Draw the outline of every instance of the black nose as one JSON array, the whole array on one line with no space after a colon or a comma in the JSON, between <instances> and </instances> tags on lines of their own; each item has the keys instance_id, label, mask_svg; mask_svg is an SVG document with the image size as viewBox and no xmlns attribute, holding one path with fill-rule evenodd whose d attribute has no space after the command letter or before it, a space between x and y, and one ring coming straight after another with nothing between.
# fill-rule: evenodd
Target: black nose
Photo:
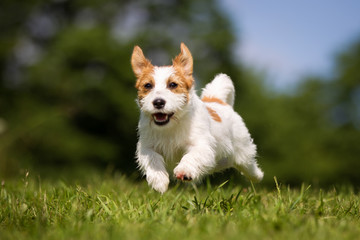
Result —
<instances>
[{"instance_id":1,"label":"black nose","mask_svg":"<svg viewBox=\"0 0 360 240\"><path fill-rule=\"evenodd\" d=\"M153 106L157 109L161 109L165 106L166 102L164 99L158 98L153 101Z\"/></svg>"}]
</instances>

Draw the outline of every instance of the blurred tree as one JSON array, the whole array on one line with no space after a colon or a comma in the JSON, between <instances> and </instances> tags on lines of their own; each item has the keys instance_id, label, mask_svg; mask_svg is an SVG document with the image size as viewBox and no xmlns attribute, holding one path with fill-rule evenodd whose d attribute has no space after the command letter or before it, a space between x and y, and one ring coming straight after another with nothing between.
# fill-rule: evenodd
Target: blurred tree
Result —
<instances>
[{"instance_id":1,"label":"blurred tree","mask_svg":"<svg viewBox=\"0 0 360 240\"><path fill-rule=\"evenodd\" d=\"M332 154L336 156L339 163L339 178L343 179L347 179L353 182L360 183L360 148L359 146L360 140L360 62L360 39L355 42L346 50L338 55L336 62L334 78L330 79L329 88L329 95L333 97L328 99L330 107L327 116L330 120L332 125L335 129L334 134L329 138L328 149Z\"/></svg>"},{"instance_id":2,"label":"blurred tree","mask_svg":"<svg viewBox=\"0 0 360 240\"><path fill-rule=\"evenodd\" d=\"M294 94L286 95L266 93L255 98L255 94L249 95L253 102L245 112L249 119L248 123L258 145L260 162L267 171L266 179L269 183L274 175L288 183L298 184L303 181L314 182L325 185L347 182L360 183L359 164L360 149L358 145L360 141L360 78L358 70L360 66L360 41L358 41L338 56L335 63L334 75L328 78L322 77L307 77ZM261 94L261 89L255 90Z\"/></svg>"},{"instance_id":3,"label":"blurred tree","mask_svg":"<svg viewBox=\"0 0 360 240\"><path fill-rule=\"evenodd\" d=\"M141 46L148 57L156 64L169 64L172 57L179 53L180 42L186 42L194 54L196 78L208 81L222 68L238 75L238 67L233 64L231 50L234 39L229 22L223 15L214 1L164 1L102 1L98 0L86 1L31 1L16 3L12 1L3 1L0 9L2 18L1 26L3 30L0 41L8 43L0 49L0 68L2 72L0 83L1 94L0 101L1 117L7 126L7 130L0 135L0 171L2 175L10 175L20 167L90 165L114 166L129 172L135 171L134 158L138 112L135 102L136 94L134 87L135 79L130 67L130 57L133 46L137 44Z\"/></svg>"}]
</instances>

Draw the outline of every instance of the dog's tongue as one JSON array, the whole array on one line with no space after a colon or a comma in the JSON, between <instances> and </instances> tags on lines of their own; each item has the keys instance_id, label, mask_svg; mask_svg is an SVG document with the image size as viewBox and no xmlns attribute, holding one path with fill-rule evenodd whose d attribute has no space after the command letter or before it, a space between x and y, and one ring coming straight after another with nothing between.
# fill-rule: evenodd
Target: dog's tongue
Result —
<instances>
[{"instance_id":1,"label":"dog's tongue","mask_svg":"<svg viewBox=\"0 0 360 240\"><path fill-rule=\"evenodd\" d=\"M156 113L155 115L154 113L154 116L157 122L158 121L163 121L167 120L167 114L160 113Z\"/></svg>"}]
</instances>

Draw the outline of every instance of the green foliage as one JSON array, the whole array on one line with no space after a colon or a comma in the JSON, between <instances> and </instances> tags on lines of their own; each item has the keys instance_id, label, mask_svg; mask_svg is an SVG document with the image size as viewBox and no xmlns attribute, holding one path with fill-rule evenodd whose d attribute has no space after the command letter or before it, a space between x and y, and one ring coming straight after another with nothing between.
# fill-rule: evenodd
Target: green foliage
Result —
<instances>
[{"instance_id":1,"label":"green foliage","mask_svg":"<svg viewBox=\"0 0 360 240\"><path fill-rule=\"evenodd\" d=\"M237 239L241 238L262 239L266 238L287 239L356 239L360 233L359 222L360 217L359 196L350 188L335 189L326 191L316 189L303 184L300 191L277 184L277 188L270 190L234 186L233 182L225 183L216 187L211 186L200 188L183 188L177 185L162 196L149 189L145 183L137 184L123 177L110 178L98 175L91 175L91 179L79 184L71 184L60 181L52 182L36 179L26 173L23 179L3 182L0 193L0 231L1 239L53 239L151 239Z\"/></svg>"}]
</instances>

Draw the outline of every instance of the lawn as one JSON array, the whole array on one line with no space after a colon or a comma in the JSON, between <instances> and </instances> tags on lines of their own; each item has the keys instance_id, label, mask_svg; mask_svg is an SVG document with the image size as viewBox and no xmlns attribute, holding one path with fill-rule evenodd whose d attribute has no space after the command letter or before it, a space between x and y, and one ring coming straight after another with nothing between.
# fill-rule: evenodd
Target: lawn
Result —
<instances>
[{"instance_id":1,"label":"lawn","mask_svg":"<svg viewBox=\"0 0 360 240\"><path fill-rule=\"evenodd\" d=\"M211 185L207 180L200 186L177 184L171 187L163 196L150 189L145 182L135 182L121 176L103 176L96 174L86 181L75 183L68 181L56 181L44 180L26 173L22 178L1 182L0 205L0 239L146 239L195 239L199 240L228 239L360 239L360 197L350 186L322 190L303 184L301 188L293 188L283 186L274 179L274 187L266 189L259 185L240 186L231 181L218 185Z\"/></svg>"}]
</instances>

